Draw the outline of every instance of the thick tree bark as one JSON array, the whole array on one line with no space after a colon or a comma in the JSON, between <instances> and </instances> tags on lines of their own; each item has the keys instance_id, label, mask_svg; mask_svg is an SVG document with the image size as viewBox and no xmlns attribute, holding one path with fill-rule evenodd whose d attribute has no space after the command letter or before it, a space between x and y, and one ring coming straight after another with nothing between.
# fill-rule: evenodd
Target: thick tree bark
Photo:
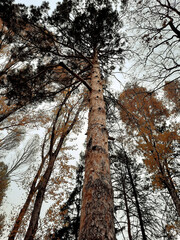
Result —
<instances>
[{"instance_id":1,"label":"thick tree bark","mask_svg":"<svg viewBox=\"0 0 180 240\"><path fill-rule=\"evenodd\" d=\"M82 199L81 216L80 225L79 240L114 240L115 238L114 218L113 209L114 208L113 201L113 193L111 181L110 170L110 166L108 154L108 133L106 127L106 115L105 104L103 96L103 89L102 82L100 74L100 70L97 57L97 53L95 53L93 61L92 71L91 76L91 87L89 107L90 107L89 113L89 117L87 137L87 146L85 160L85 177L84 181Z\"/></svg>"}]
</instances>

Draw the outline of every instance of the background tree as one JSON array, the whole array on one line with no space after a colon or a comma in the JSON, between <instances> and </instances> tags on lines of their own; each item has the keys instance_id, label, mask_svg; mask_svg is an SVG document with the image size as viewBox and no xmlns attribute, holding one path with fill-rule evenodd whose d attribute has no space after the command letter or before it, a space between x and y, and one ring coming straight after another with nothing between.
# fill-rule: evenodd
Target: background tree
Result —
<instances>
[{"instance_id":1,"label":"background tree","mask_svg":"<svg viewBox=\"0 0 180 240\"><path fill-rule=\"evenodd\" d=\"M180 81L178 80L176 81L166 82L166 83L163 90L164 90L165 97L170 101L168 102L172 105L170 106L172 109L172 114L175 113L175 117L179 114L180 104L180 100L179 102L180 96Z\"/></svg>"},{"instance_id":2,"label":"background tree","mask_svg":"<svg viewBox=\"0 0 180 240\"><path fill-rule=\"evenodd\" d=\"M0 206L2 206L2 202L4 197L5 197L5 193L8 187L9 183L9 178L7 173L8 171L8 166L6 165L2 162L0 162ZM4 218L5 218L4 214L1 213L0 216L0 236L2 236L3 229L4 225Z\"/></svg>"},{"instance_id":3,"label":"background tree","mask_svg":"<svg viewBox=\"0 0 180 240\"><path fill-rule=\"evenodd\" d=\"M132 79L139 81L146 82L152 90L156 90L162 87L166 84L165 81L179 81L179 75L180 67L178 48L179 50L179 39L180 35L179 18L180 15L179 4L177 1L171 0L154 0L149 3L149 1L128 1L126 10L127 16L127 35L129 35L129 44L133 59L132 59L134 67L132 69Z\"/></svg>"},{"instance_id":4,"label":"background tree","mask_svg":"<svg viewBox=\"0 0 180 240\"><path fill-rule=\"evenodd\" d=\"M178 124L174 124L168 125L166 121L170 113L168 109L164 106L162 101L158 99L154 94L149 94L145 88L136 85L128 88L128 85L126 89L120 96L120 104L128 111L124 111L121 107L120 112L122 121L126 124L129 134L134 136L137 143L138 148L144 155L144 162L147 168L151 174L152 180L152 184L157 188L163 189L163 188L167 189L176 209L178 216L179 214L179 197L178 188L176 187L179 183L173 171L177 168L178 161L174 157L175 148L179 140L178 128Z\"/></svg>"},{"instance_id":5,"label":"background tree","mask_svg":"<svg viewBox=\"0 0 180 240\"><path fill-rule=\"evenodd\" d=\"M136 177L138 174L137 175L138 168L136 168L136 175L133 180L133 177L131 172L131 168L130 168L132 164L126 153L121 150L122 151L118 153L119 160L124 161L125 163L125 167L127 168L128 178L130 182L135 200L135 204L139 220L142 237L144 240L148 238L147 237L145 231L145 222L143 219L142 214L142 210L141 210L139 201L138 196L139 195L137 190L136 187L135 181L137 181ZM127 177L126 178L125 172L123 175L121 172L121 179L123 194L126 210L127 219L128 225L128 232L129 238L130 240L132 239L130 215L128 203L127 195L126 191L128 190L125 182ZM117 163L116 166L117 168Z\"/></svg>"},{"instance_id":6,"label":"background tree","mask_svg":"<svg viewBox=\"0 0 180 240\"><path fill-rule=\"evenodd\" d=\"M68 92L64 93L64 98L57 111L57 113L51 130L50 139L45 138L42 150L42 158L41 163L32 183L30 190L25 203L20 212L17 218L13 228L10 234L9 239L14 239L21 225L22 221L35 193L37 194L33 209L35 214L35 217L32 212L33 217L31 217L31 222L28 229L26 234L26 238L32 237L32 233L30 233L30 237L28 231L33 231L34 237L37 229L39 216L46 189L48 183L54 167L55 162L60 151L61 151L62 147L65 142L65 139L73 127L77 123L79 112L83 107L82 102L75 112L74 105L69 102L70 101L73 103L73 99L69 100L68 99L71 94L73 92L69 90ZM47 141L49 142L49 146L46 154L45 152L46 148ZM76 104L80 101L78 98Z\"/></svg>"},{"instance_id":7,"label":"background tree","mask_svg":"<svg viewBox=\"0 0 180 240\"><path fill-rule=\"evenodd\" d=\"M59 214L60 218L58 223L63 222L61 223L62 227L59 229L55 229L53 234L51 235L51 239L55 240L60 238L69 240L71 239L78 240L78 235L80 224L80 215L82 194L83 180L84 168L84 164L83 162L84 156L81 155L80 163L78 165L76 171L76 184L68 199L60 208L60 212Z\"/></svg>"},{"instance_id":8,"label":"background tree","mask_svg":"<svg viewBox=\"0 0 180 240\"><path fill-rule=\"evenodd\" d=\"M141 159L136 160L129 157L123 148L116 144L115 147L115 152L111 157L113 173L113 183L115 198L115 206L116 218L117 222L116 225L118 237L119 236L130 239L162 239L164 235L164 231L165 227L168 223L164 217L164 208L162 207L162 203L163 199L160 200L159 194L153 191L151 184L150 177L144 168L141 162Z\"/></svg>"},{"instance_id":9,"label":"background tree","mask_svg":"<svg viewBox=\"0 0 180 240\"><path fill-rule=\"evenodd\" d=\"M65 1L58 5L56 10L48 20L54 31L52 35L47 29L44 21L48 19L42 13L42 8L36 8L32 7L29 16L24 11L23 6L16 10L14 23L23 21L23 25L14 25L14 30L18 36L15 40L18 50L18 40L21 47L23 42L27 48L21 48L21 57L25 56L29 56L26 61L34 59L42 59L39 61L41 68L45 67L42 60L48 56L49 61L53 67L62 67L67 70L70 74L87 87L91 91L90 96L90 107L88 135L88 145L86 157L86 170L85 185L88 184L89 188L88 193L84 187L84 194L81 216L80 239L87 238L93 238L92 234L108 236L109 239L114 239L113 208L113 202L108 155L108 149L107 144L108 140L108 136L105 124L106 120L105 107L103 99L103 93L100 69L98 65L98 59L99 59L102 71L105 74L109 73L111 64L114 60L122 62L122 51L121 46L125 41L119 36L119 28L122 25L118 18L117 12L113 10L109 1L99 1L85 2L84 12L80 10L83 8L75 1ZM33 30L24 33L21 29L25 28L21 26L27 26L27 22L33 26ZM86 62L86 66L78 65L74 64L73 58ZM86 72L91 68L91 88L86 80L90 72ZM96 231L99 223L104 230L98 233ZM89 178L89 172L93 169L93 178ZM96 216L93 227L91 223L93 216ZM95 155L96 163L96 168L94 168L93 159ZM93 122L97 115L102 115ZM41 43L45 41L45 47ZM102 168L102 160L105 168ZM88 199L86 195L92 196ZM88 209L89 213L84 214ZM43 9L48 9L45 5ZM23 18L18 18L23 14ZM104 193L108 198L104 198ZM98 201L93 201L95 197ZM102 212L104 220L102 222ZM71 15L74 17L72 22ZM105 210L103 205L107 206ZM31 43L28 42L31 38ZM24 25L24 19L26 20Z\"/></svg>"},{"instance_id":10,"label":"background tree","mask_svg":"<svg viewBox=\"0 0 180 240\"><path fill-rule=\"evenodd\" d=\"M50 52L47 54L41 53L42 47L42 42L44 42L44 46L47 51L50 46L53 47L53 43L51 37L51 33L46 30L45 34L43 31L42 26L34 24L35 19L33 17L33 13L39 19L46 14L49 8L47 3L42 4L42 7L35 9L32 5L31 10L31 16L28 22L28 11L24 4L13 4L14 1L1 1L1 8L0 16L1 22L1 38L2 52L1 56L4 61L1 66L1 76L0 87L2 96L0 100L3 107L0 112L0 121L2 121L13 113L18 110L23 114L26 106L33 105L38 102L38 103L46 100L53 100L56 95L57 94L63 91L72 84L73 77L69 76L66 70L58 66L61 64L54 64ZM5 12L11 14L13 21L9 20L4 14ZM29 37L35 40L31 46L29 41ZM40 41L34 38L39 34ZM35 34L32 35L33 31Z\"/></svg>"}]
</instances>

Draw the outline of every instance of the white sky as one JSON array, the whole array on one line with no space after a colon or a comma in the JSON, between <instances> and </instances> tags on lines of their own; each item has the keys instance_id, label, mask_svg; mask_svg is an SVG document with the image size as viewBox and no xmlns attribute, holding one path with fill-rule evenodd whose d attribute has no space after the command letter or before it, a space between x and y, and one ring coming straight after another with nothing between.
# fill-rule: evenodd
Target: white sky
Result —
<instances>
[{"instance_id":1,"label":"white sky","mask_svg":"<svg viewBox=\"0 0 180 240\"><path fill-rule=\"evenodd\" d=\"M24 4L28 6L32 5L39 6L41 5L44 0L15 0L15 3L19 3ZM49 2L51 9L51 10L55 10L54 9L56 6L56 2L57 4L58 0L48 0L50 1L46 0L48 2Z\"/></svg>"}]
</instances>

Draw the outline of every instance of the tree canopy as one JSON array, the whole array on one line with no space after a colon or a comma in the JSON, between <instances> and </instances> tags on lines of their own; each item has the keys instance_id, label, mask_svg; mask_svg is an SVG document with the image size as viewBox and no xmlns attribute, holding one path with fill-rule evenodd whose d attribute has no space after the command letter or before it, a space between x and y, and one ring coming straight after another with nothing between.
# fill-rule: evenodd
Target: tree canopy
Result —
<instances>
[{"instance_id":1,"label":"tree canopy","mask_svg":"<svg viewBox=\"0 0 180 240\"><path fill-rule=\"evenodd\" d=\"M3 61L0 67L0 111L1 135L0 146L9 152L13 149L22 148L16 162L12 159L12 171L20 166L22 161L29 164L28 173L32 180L24 179L24 186L27 190L26 200L15 220L8 240L22 237L26 240L39 238L46 239L72 238L81 240L122 238L123 239L176 239L178 234L180 210L179 183L179 96L179 27L179 4L170 0L136 1L94 0L65 0L58 2L54 11L50 13L48 2L43 2L39 7L17 4L12 0L2 0L0 4L0 57ZM86 119L87 108L89 109L85 159L85 166L77 169L76 186L72 189L69 185L75 185L72 173L76 169L68 164L71 158L65 151L72 149L68 135L79 133ZM128 60L133 61L133 66L126 74L130 81L121 90L109 88L108 80L117 79L121 82L119 71ZM41 126L46 129L43 142L32 138L31 144L24 146L24 135L20 133L24 127L28 134L32 128ZM44 220L40 220L40 212L44 201L49 198L53 201ZM2 197L11 178L10 174L2 187ZM39 156L34 163L28 161L34 156ZM9 170L3 164L3 174ZM61 185L66 185L66 189L62 190Z\"/></svg>"}]
</instances>

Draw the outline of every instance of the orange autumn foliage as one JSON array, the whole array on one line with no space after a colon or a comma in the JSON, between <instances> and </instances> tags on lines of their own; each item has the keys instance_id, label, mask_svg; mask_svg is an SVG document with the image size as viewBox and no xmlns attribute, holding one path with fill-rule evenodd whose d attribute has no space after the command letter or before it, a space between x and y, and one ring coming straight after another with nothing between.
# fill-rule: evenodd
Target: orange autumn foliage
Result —
<instances>
[{"instance_id":1,"label":"orange autumn foliage","mask_svg":"<svg viewBox=\"0 0 180 240\"><path fill-rule=\"evenodd\" d=\"M170 100L174 105L173 110L173 112L178 113L180 110L180 81L176 80L177 81L167 82L166 83L164 87L164 90L166 98Z\"/></svg>"},{"instance_id":2,"label":"orange autumn foliage","mask_svg":"<svg viewBox=\"0 0 180 240\"><path fill-rule=\"evenodd\" d=\"M164 188L164 184L165 178L169 178L168 173L173 160L174 143L176 143L180 140L180 136L178 134L178 126L166 126L166 120L170 115L170 111L164 106L163 102L156 97L154 93L148 93L147 89L143 87L139 87L137 84L133 86L128 86L124 91L119 97L119 102L121 107L120 112L121 120L126 124L128 133L135 137L138 149L143 153L144 157L144 162L148 170L151 174L152 178L152 184L156 187L160 188Z\"/></svg>"},{"instance_id":3,"label":"orange autumn foliage","mask_svg":"<svg viewBox=\"0 0 180 240\"><path fill-rule=\"evenodd\" d=\"M14 105L8 106L7 102L7 98L3 96L1 96L0 99L0 107L1 105L0 111L0 115L5 114L10 111L15 107L17 106Z\"/></svg>"}]
</instances>

